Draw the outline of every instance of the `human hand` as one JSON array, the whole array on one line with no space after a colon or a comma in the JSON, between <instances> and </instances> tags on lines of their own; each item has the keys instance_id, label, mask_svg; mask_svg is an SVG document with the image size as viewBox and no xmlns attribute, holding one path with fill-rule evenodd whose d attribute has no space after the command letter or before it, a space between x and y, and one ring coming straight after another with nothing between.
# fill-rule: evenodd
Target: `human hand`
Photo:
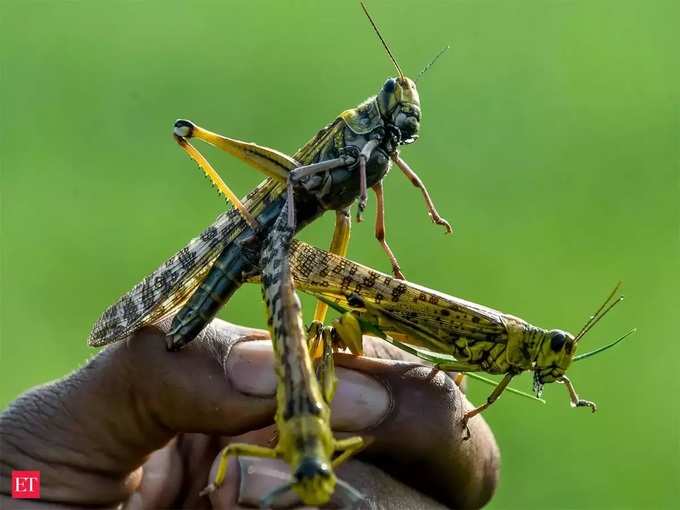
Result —
<instances>
[{"instance_id":1,"label":"human hand","mask_svg":"<svg viewBox=\"0 0 680 510\"><path fill-rule=\"evenodd\" d=\"M287 476L285 464L247 458L231 460L225 484L209 497L198 498L199 491L208 483L210 466L223 445L239 434L256 443L267 444L273 436L275 381L270 343L266 332L214 321L197 340L179 353L166 352L163 332L148 327L129 340L104 349L82 368L60 380L24 393L0 415L0 433L3 444L0 462L2 508L67 508L116 507L122 502L128 510L152 508L245 508L254 506ZM336 474L380 507L417 508L478 508L489 500L497 483L499 454L491 432L482 418L470 421L471 439L463 442L462 416L469 403L447 375L409 360L409 356L376 339L366 339L365 354L390 360L336 354L338 389L332 405L332 426L336 432L369 437L370 447L338 469ZM41 501L9 499L11 470L41 470Z\"/></svg>"}]
</instances>

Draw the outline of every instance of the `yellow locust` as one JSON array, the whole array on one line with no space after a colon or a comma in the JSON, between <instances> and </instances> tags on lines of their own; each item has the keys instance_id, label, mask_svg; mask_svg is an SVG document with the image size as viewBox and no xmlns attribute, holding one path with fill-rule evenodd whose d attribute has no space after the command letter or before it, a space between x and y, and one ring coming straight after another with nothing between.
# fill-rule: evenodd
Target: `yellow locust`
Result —
<instances>
[{"instance_id":1,"label":"yellow locust","mask_svg":"<svg viewBox=\"0 0 680 510\"><path fill-rule=\"evenodd\" d=\"M398 262L385 240L383 180L393 162L423 194L431 219L450 232L452 227L438 214L422 181L400 156L400 148L418 139L421 119L420 99L415 82L403 73L364 6L364 10L397 70L397 77L387 79L377 95L342 113L291 156L267 147L218 135L183 119L175 123L173 137L235 208L219 216L213 224L106 310L93 327L88 344L100 346L125 339L139 329L175 314L166 342L169 350L178 350L190 343L253 272L262 268L264 296L267 304L274 348L277 379L277 411L275 416L279 441L274 449L235 443L223 450L217 476L205 491L210 492L223 482L229 454L244 454L284 459L291 466L292 480L263 501L269 504L281 493L293 489L307 505L318 505L328 502L337 484L344 486L356 501L356 492L334 476L333 468L362 446L361 438L334 439L330 427L328 402L333 394L332 356L326 355L316 377L309 354L299 308L288 266L288 248L294 234L327 211L336 211L336 225L330 250L344 255L349 239L350 207L358 198L359 220L365 207L368 187L375 192L378 210L375 235L390 259L395 276L403 277ZM191 139L201 140L228 152L268 177L242 201L226 185L203 155L190 144ZM320 302L315 317L325 317L326 304Z\"/></svg>"},{"instance_id":2,"label":"yellow locust","mask_svg":"<svg viewBox=\"0 0 680 510\"><path fill-rule=\"evenodd\" d=\"M534 326L517 317L393 277L339 256L295 240L291 246L290 263L296 288L321 300L343 313L333 324L331 336L335 343L360 355L362 333L374 333L445 370L470 373L479 372L505 375L485 403L465 414L465 422L491 405L508 386L512 378L524 371L533 371L534 392L540 397L544 383L559 382L567 388L572 406L597 409L593 402L579 398L566 372L572 362L584 359L611 347L625 338L629 333L610 344L585 354L576 355L579 340L622 298L614 299L618 286L576 336L558 329L548 330ZM323 329L317 322L312 331Z\"/></svg>"}]
</instances>

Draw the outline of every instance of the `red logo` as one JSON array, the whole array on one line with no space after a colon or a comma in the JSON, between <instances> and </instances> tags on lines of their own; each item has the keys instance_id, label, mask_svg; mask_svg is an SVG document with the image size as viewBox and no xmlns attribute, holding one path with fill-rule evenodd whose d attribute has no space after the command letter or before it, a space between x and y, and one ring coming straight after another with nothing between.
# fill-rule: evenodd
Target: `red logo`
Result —
<instances>
[{"instance_id":1,"label":"red logo","mask_svg":"<svg viewBox=\"0 0 680 510\"><path fill-rule=\"evenodd\" d=\"M12 470L12 478L11 497L17 499L40 499L40 471L16 471Z\"/></svg>"}]
</instances>

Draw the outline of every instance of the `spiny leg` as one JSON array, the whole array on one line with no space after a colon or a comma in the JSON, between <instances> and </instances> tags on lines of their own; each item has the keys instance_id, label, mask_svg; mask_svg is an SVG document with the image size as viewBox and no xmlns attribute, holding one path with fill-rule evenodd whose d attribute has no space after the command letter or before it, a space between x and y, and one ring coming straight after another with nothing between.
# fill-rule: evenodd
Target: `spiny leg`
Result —
<instances>
[{"instance_id":1,"label":"spiny leg","mask_svg":"<svg viewBox=\"0 0 680 510\"><path fill-rule=\"evenodd\" d=\"M593 413L596 412L597 408L596 404L591 401L580 399L576 392L574 387L569 378L565 374L556 380L565 385L569 393L570 398L572 407L590 407Z\"/></svg>"},{"instance_id":2,"label":"spiny leg","mask_svg":"<svg viewBox=\"0 0 680 510\"><path fill-rule=\"evenodd\" d=\"M466 433L464 439L469 439L470 435L468 424L469 419L479 414L492 405L501 395L515 375L514 373L507 373L498 385L489 396L484 404L472 410L465 413L463 417L462 423L465 428Z\"/></svg>"},{"instance_id":3,"label":"spiny leg","mask_svg":"<svg viewBox=\"0 0 680 510\"><path fill-rule=\"evenodd\" d=\"M330 253L336 254L345 257L347 253L349 243L351 226L351 216L348 208L336 211L335 227L329 250ZM314 320L324 324L328 309L328 305L321 301L317 301L314 313Z\"/></svg>"},{"instance_id":4,"label":"spiny leg","mask_svg":"<svg viewBox=\"0 0 680 510\"><path fill-rule=\"evenodd\" d=\"M385 239L384 200L383 185L381 181L372 187L376 196L377 206L375 228L375 236L378 241L389 258L392 266L393 273L396 278L404 280L406 278L401 271L399 264L394 254Z\"/></svg>"},{"instance_id":5,"label":"spiny leg","mask_svg":"<svg viewBox=\"0 0 680 510\"><path fill-rule=\"evenodd\" d=\"M434 223L445 227L447 233L451 233L452 229L449 223L439 215L431 198L423 182L420 178L399 155L397 152L392 157L392 159L405 175L412 183L416 188L420 189L425 200L429 214Z\"/></svg>"},{"instance_id":6,"label":"spiny leg","mask_svg":"<svg viewBox=\"0 0 680 510\"><path fill-rule=\"evenodd\" d=\"M200 496L206 495L214 491L222 485L226 476L229 456L238 456L242 455L266 458L276 458L280 457L280 453L274 448L263 447L256 445L241 443L227 445L221 452L217 472L212 482L200 492Z\"/></svg>"},{"instance_id":7,"label":"spiny leg","mask_svg":"<svg viewBox=\"0 0 680 510\"><path fill-rule=\"evenodd\" d=\"M257 230L259 226L258 222L250 213L237 196L226 184L203 155L185 139L179 136L174 135L175 140L179 145L199 167L210 180L217 189L219 193L227 199L241 215L251 228Z\"/></svg>"},{"instance_id":8,"label":"spiny leg","mask_svg":"<svg viewBox=\"0 0 680 510\"><path fill-rule=\"evenodd\" d=\"M197 138L218 148L238 158L253 168L282 183L286 182L289 172L300 165L299 163L289 156L281 152L271 148L251 143L225 137L202 128L187 120L181 119L175 122L174 135L184 139Z\"/></svg>"}]
</instances>

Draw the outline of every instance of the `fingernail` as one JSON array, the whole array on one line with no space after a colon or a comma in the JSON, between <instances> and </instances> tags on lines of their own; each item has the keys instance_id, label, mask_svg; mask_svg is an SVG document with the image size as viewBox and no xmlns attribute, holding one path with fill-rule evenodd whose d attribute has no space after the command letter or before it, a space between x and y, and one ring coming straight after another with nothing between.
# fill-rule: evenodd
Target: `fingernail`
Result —
<instances>
[{"instance_id":1,"label":"fingernail","mask_svg":"<svg viewBox=\"0 0 680 510\"><path fill-rule=\"evenodd\" d=\"M280 460L239 457L240 475L240 484L238 500L239 505L259 507L263 499L276 490L291 483L291 476L287 464ZM298 496L291 490L276 496L275 506L286 508L299 503Z\"/></svg>"},{"instance_id":2,"label":"fingernail","mask_svg":"<svg viewBox=\"0 0 680 510\"><path fill-rule=\"evenodd\" d=\"M332 405L331 419L333 427L341 431L352 432L364 430L378 425L388 413L391 406L391 397L386 387L376 379L356 371L338 367L335 372L339 380L336 393ZM243 341L234 346L227 361L227 372L232 383L239 392L258 397L271 397L275 395L277 383L274 368L272 347L270 340Z\"/></svg>"},{"instance_id":3,"label":"fingernail","mask_svg":"<svg viewBox=\"0 0 680 510\"><path fill-rule=\"evenodd\" d=\"M272 346L270 340L241 341L232 348L227 361L227 371L229 379L237 391L249 395L260 397L271 397L275 395L276 389L276 377L274 371Z\"/></svg>"},{"instance_id":4,"label":"fingernail","mask_svg":"<svg viewBox=\"0 0 680 510\"><path fill-rule=\"evenodd\" d=\"M386 416L391 407L391 397L386 387L376 379L359 372L338 367L335 371L339 380L336 392L331 408L331 420L333 428L348 432L356 432L377 426Z\"/></svg>"}]
</instances>

